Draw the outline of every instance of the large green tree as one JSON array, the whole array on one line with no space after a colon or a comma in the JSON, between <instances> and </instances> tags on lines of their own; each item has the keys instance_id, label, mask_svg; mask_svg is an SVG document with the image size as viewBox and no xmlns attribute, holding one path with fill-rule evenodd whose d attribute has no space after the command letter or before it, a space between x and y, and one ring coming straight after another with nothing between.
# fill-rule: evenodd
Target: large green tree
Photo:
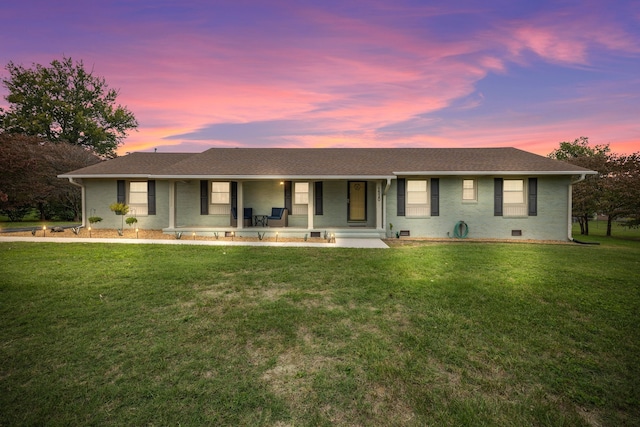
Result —
<instances>
[{"instance_id":1,"label":"large green tree","mask_svg":"<svg viewBox=\"0 0 640 427\"><path fill-rule=\"evenodd\" d=\"M629 155L620 155L614 154L609 156L607 163L607 173L602 179L602 190L598 205L600 213L607 216L607 230L606 235L611 237L613 221L624 218L629 218L637 220L640 216L640 151Z\"/></svg>"},{"instance_id":2,"label":"large green tree","mask_svg":"<svg viewBox=\"0 0 640 427\"><path fill-rule=\"evenodd\" d=\"M573 210L572 215L578 219L581 229L581 234L589 235L589 219L596 214L607 216L607 228L606 235L611 237L613 220L627 217L636 219L640 218L640 153L635 153L628 155L621 155L610 152L609 144L591 146L587 137L581 137L571 142L561 142L559 148L550 153L549 157L561 160L596 171L598 175L590 175L584 180L574 185L573 192Z\"/></svg>"},{"instance_id":3,"label":"large green tree","mask_svg":"<svg viewBox=\"0 0 640 427\"><path fill-rule=\"evenodd\" d=\"M580 226L581 234L585 235L589 235L589 219L598 213L599 203L601 199L602 189L602 179L607 173L608 168L607 163L610 150L609 145L597 145L592 147L589 143L588 137L580 137L572 141L559 142L559 148L550 153L548 157L552 158L597 171L599 175L589 175L582 181L573 186L573 192L572 215L577 219Z\"/></svg>"},{"instance_id":4,"label":"large green tree","mask_svg":"<svg viewBox=\"0 0 640 427\"><path fill-rule=\"evenodd\" d=\"M1 79L9 94L4 98L10 103L7 111L0 111L0 129L6 133L22 134L39 137L51 142L66 142L88 148L101 157L115 157L117 147L123 143L128 131L137 128L138 124L133 114L123 106L115 104L119 92L108 88L104 78L96 76L84 69L83 61L75 62L71 59L63 56L63 60L53 60L48 67L35 63L31 69L9 62L6 67L10 77Z\"/></svg>"}]
</instances>

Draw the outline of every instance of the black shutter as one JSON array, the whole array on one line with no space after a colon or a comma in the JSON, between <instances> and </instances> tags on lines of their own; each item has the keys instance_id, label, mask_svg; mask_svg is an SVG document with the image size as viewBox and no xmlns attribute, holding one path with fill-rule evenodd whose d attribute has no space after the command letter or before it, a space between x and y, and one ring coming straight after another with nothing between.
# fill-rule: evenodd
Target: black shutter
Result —
<instances>
[{"instance_id":1,"label":"black shutter","mask_svg":"<svg viewBox=\"0 0 640 427\"><path fill-rule=\"evenodd\" d=\"M537 216L537 178L529 178L528 183L528 216Z\"/></svg>"},{"instance_id":2,"label":"black shutter","mask_svg":"<svg viewBox=\"0 0 640 427\"><path fill-rule=\"evenodd\" d=\"M208 215L209 195L208 197L209 184L207 180L200 180L200 215Z\"/></svg>"},{"instance_id":3,"label":"black shutter","mask_svg":"<svg viewBox=\"0 0 640 427\"><path fill-rule=\"evenodd\" d=\"M494 216L503 216L503 178L494 178Z\"/></svg>"},{"instance_id":4,"label":"black shutter","mask_svg":"<svg viewBox=\"0 0 640 427\"><path fill-rule=\"evenodd\" d=\"M117 203L126 203L126 185L124 180L117 180Z\"/></svg>"},{"instance_id":5,"label":"black shutter","mask_svg":"<svg viewBox=\"0 0 640 427\"><path fill-rule=\"evenodd\" d=\"M397 216L405 216L405 203L406 181L404 178L397 178Z\"/></svg>"},{"instance_id":6,"label":"black shutter","mask_svg":"<svg viewBox=\"0 0 640 427\"><path fill-rule=\"evenodd\" d=\"M315 202L315 215L323 215L323 183L322 181L319 181L315 182L314 194Z\"/></svg>"},{"instance_id":7,"label":"black shutter","mask_svg":"<svg viewBox=\"0 0 640 427\"><path fill-rule=\"evenodd\" d=\"M288 214L291 215L292 213L292 182L290 181L285 181L284 184L284 207L288 210Z\"/></svg>"},{"instance_id":8,"label":"black shutter","mask_svg":"<svg viewBox=\"0 0 640 427\"><path fill-rule=\"evenodd\" d=\"M237 211L237 182L231 182L231 207Z\"/></svg>"},{"instance_id":9,"label":"black shutter","mask_svg":"<svg viewBox=\"0 0 640 427\"><path fill-rule=\"evenodd\" d=\"M439 178L432 178L431 181L431 216L439 216Z\"/></svg>"},{"instance_id":10,"label":"black shutter","mask_svg":"<svg viewBox=\"0 0 640 427\"><path fill-rule=\"evenodd\" d=\"M148 206L148 215L156 215L156 181L154 180L150 180L147 182L148 186L148 198L147 202Z\"/></svg>"}]
</instances>

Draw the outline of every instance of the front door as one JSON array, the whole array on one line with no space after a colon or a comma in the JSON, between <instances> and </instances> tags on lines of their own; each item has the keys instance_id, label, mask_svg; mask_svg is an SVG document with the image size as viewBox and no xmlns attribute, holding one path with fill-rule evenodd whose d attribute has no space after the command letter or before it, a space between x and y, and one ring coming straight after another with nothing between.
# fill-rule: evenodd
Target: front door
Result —
<instances>
[{"instance_id":1,"label":"front door","mask_svg":"<svg viewBox=\"0 0 640 427\"><path fill-rule=\"evenodd\" d=\"M348 221L366 221L366 191L367 183L363 181L350 181L348 191Z\"/></svg>"}]
</instances>

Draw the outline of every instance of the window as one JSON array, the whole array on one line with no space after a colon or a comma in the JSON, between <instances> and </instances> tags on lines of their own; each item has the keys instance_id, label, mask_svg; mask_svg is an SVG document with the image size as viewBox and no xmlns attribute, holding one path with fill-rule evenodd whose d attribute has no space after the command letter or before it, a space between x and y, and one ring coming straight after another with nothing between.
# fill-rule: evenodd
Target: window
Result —
<instances>
[{"instance_id":1,"label":"window","mask_svg":"<svg viewBox=\"0 0 640 427\"><path fill-rule=\"evenodd\" d=\"M130 212L129 210L131 216L139 216L148 214L148 186L146 181L131 181L129 184L129 204Z\"/></svg>"},{"instance_id":2,"label":"window","mask_svg":"<svg viewBox=\"0 0 640 427\"><path fill-rule=\"evenodd\" d=\"M295 182L295 189L294 194L295 192L294 203L297 204L308 204L309 198L309 184L306 182Z\"/></svg>"},{"instance_id":3,"label":"window","mask_svg":"<svg viewBox=\"0 0 640 427\"><path fill-rule=\"evenodd\" d=\"M462 200L466 202L477 201L477 194L476 179L463 179L463 185Z\"/></svg>"},{"instance_id":4,"label":"window","mask_svg":"<svg viewBox=\"0 0 640 427\"><path fill-rule=\"evenodd\" d=\"M207 214L216 215L229 215L231 204L231 182L214 182L216 181L210 183L210 195L209 206L206 206Z\"/></svg>"},{"instance_id":5,"label":"window","mask_svg":"<svg viewBox=\"0 0 640 427\"><path fill-rule=\"evenodd\" d=\"M230 204L230 182L211 182L211 204L218 205L222 204L226 205Z\"/></svg>"},{"instance_id":6,"label":"window","mask_svg":"<svg viewBox=\"0 0 640 427\"><path fill-rule=\"evenodd\" d=\"M429 216L429 197L427 180L406 180L406 216Z\"/></svg>"},{"instance_id":7,"label":"window","mask_svg":"<svg viewBox=\"0 0 640 427\"><path fill-rule=\"evenodd\" d=\"M524 179L505 179L503 186L503 194L504 216L527 216L527 209L525 193Z\"/></svg>"},{"instance_id":8,"label":"window","mask_svg":"<svg viewBox=\"0 0 640 427\"><path fill-rule=\"evenodd\" d=\"M309 193L309 182L294 182L294 199L293 214L303 215L308 213Z\"/></svg>"}]
</instances>

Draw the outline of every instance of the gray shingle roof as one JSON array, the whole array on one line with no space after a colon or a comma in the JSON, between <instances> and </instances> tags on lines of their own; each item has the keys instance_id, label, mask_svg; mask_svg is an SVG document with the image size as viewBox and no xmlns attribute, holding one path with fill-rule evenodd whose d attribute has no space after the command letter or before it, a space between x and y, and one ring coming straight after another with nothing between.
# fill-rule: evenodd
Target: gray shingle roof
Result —
<instances>
[{"instance_id":1,"label":"gray shingle roof","mask_svg":"<svg viewBox=\"0 0 640 427\"><path fill-rule=\"evenodd\" d=\"M590 170L514 148L330 148L326 149L278 148L213 148L197 154L179 153L135 153L65 174L64 176L82 177L147 175L154 178L189 177L338 177L344 176L391 177L398 173L453 174L476 174L529 172L544 174L582 174Z\"/></svg>"}]
</instances>

